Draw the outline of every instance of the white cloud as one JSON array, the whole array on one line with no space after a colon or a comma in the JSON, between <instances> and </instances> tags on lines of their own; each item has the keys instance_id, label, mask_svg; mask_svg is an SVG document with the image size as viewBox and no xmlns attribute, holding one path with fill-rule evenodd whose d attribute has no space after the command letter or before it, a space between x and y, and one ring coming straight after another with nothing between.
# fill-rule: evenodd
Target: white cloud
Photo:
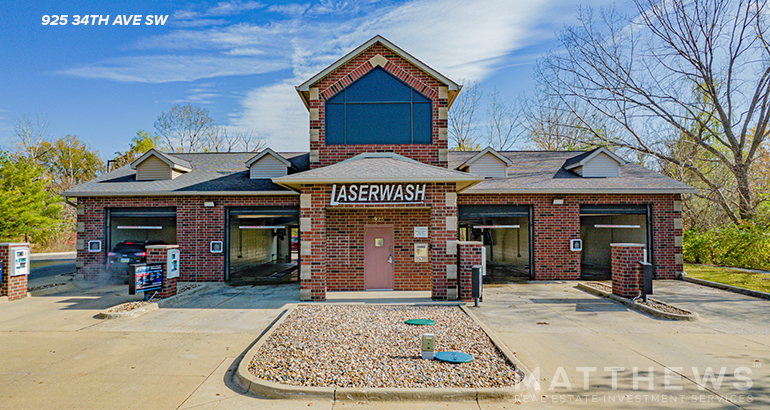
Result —
<instances>
[{"instance_id":1,"label":"white cloud","mask_svg":"<svg viewBox=\"0 0 770 410\"><path fill-rule=\"evenodd\" d=\"M543 19L543 11L550 2L545 0L514 4L507 0L476 2L461 1L418 0L401 6L379 7L363 17L342 22L333 27L320 23L314 25L305 21L303 31L292 36L290 54L295 78L254 89L246 94L241 103L242 113L232 121L239 126L257 130L268 139L269 146L282 150L308 149L308 131L307 111L292 86L299 84L376 34L380 34L451 79L483 79L513 51L544 39L530 37L535 24Z\"/></svg>"},{"instance_id":2,"label":"white cloud","mask_svg":"<svg viewBox=\"0 0 770 410\"><path fill-rule=\"evenodd\" d=\"M204 14L210 16L223 16L230 15L246 11L263 8L266 7L264 3L253 1L230 1L226 2L221 2L217 4L217 6L207 9Z\"/></svg>"},{"instance_id":3,"label":"white cloud","mask_svg":"<svg viewBox=\"0 0 770 410\"><path fill-rule=\"evenodd\" d=\"M294 88L295 80L287 80L280 83L255 89L248 92L242 102L242 114L233 120L233 125L242 128L254 130L264 136L269 147L282 151L308 151L308 139L309 119L308 114L299 96Z\"/></svg>"},{"instance_id":4,"label":"white cloud","mask_svg":"<svg viewBox=\"0 0 770 410\"><path fill-rule=\"evenodd\" d=\"M262 3L254 1L227 1L218 3L216 6L208 8L202 12L195 11L191 9L181 10L175 11L172 16L171 24L182 27L201 27L215 25L221 25L227 23L227 20L221 19L214 19L209 17L224 17L240 13L244 11L248 11L267 7Z\"/></svg>"},{"instance_id":5,"label":"white cloud","mask_svg":"<svg viewBox=\"0 0 770 410\"><path fill-rule=\"evenodd\" d=\"M236 48L229 50L226 54L230 55L239 56L245 55L252 56L265 54L265 51L251 47L246 48Z\"/></svg>"},{"instance_id":6,"label":"white cloud","mask_svg":"<svg viewBox=\"0 0 770 410\"><path fill-rule=\"evenodd\" d=\"M291 3L293 4L277 5L272 5L268 7L267 11L274 12L284 14L288 16L294 17L298 17L305 13L310 7L310 4L306 3L305 4L301 4Z\"/></svg>"},{"instance_id":7,"label":"white cloud","mask_svg":"<svg viewBox=\"0 0 770 410\"><path fill-rule=\"evenodd\" d=\"M260 74L275 71L289 67L286 62L278 60L269 60L240 57L212 56L160 55L158 56L145 56L118 58L91 65L60 70L58 74L87 78L107 79L122 82L162 83L177 81L191 81L204 78L213 78L223 76Z\"/></svg>"}]
</instances>

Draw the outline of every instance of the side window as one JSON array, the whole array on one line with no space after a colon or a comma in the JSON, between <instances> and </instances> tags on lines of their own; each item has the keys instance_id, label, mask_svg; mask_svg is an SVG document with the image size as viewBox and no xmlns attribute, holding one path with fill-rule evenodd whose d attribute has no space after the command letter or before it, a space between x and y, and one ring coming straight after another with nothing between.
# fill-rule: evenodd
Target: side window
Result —
<instances>
[{"instance_id":1,"label":"side window","mask_svg":"<svg viewBox=\"0 0 770 410\"><path fill-rule=\"evenodd\" d=\"M432 144L432 105L429 99L378 66L367 74L326 101L326 145L353 144Z\"/></svg>"}]
</instances>

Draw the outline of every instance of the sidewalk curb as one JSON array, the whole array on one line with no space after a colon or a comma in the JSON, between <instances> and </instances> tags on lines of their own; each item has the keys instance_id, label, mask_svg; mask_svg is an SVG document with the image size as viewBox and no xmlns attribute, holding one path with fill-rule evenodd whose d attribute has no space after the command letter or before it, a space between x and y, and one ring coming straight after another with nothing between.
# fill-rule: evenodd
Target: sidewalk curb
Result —
<instances>
[{"instance_id":1,"label":"sidewalk curb","mask_svg":"<svg viewBox=\"0 0 770 410\"><path fill-rule=\"evenodd\" d=\"M443 401L466 401L489 400L504 401L526 392L519 387L501 388L343 388L295 386L271 382L257 377L248 370L251 360L272 334L286 319L299 304L293 304L257 341L246 353L243 357L234 376L235 383L252 394L274 399L323 398L323 399L359 401L422 401L426 402ZM524 367L498 338L470 312L461 304L461 309L475 322L480 325L492 342L524 378L523 371Z\"/></svg>"},{"instance_id":2,"label":"sidewalk curb","mask_svg":"<svg viewBox=\"0 0 770 410\"><path fill-rule=\"evenodd\" d=\"M208 287L207 282L201 285L187 291L165 299L162 299L157 302L153 302L133 310L126 312L108 312L108 310L104 310L96 315L96 319L122 319L138 317L160 308L168 306L174 303L185 299L199 292Z\"/></svg>"},{"instance_id":3,"label":"sidewalk curb","mask_svg":"<svg viewBox=\"0 0 770 410\"><path fill-rule=\"evenodd\" d=\"M770 293L763 292L739 287L734 286L691 277L684 275L682 278L683 281L727 291L740 294L763 299L770 300Z\"/></svg>"},{"instance_id":4,"label":"sidewalk curb","mask_svg":"<svg viewBox=\"0 0 770 410\"><path fill-rule=\"evenodd\" d=\"M46 296L72 290L77 288L74 283L70 282L70 283L63 284L56 286L38 290L30 292L33 297Z\"/></svg>"},{"instance_id":5,"label":"sidewalk curb","mask_svg":"<svg viewBox=\"0 0 770 410\"><path fill-rule=\"evenodd\" d=\"M699 315L696 313L680 307L677 308L691 313L688 315L683 315L659 311L644 305L638 304L629 299L623 298L616 295L593 288L590 287L582 283L578 283L577 288L598 296L604 297L620 303L632 309L657 317L671 320L694 321L699 320ZM652 298L647 298L660 303L665 303Z\"/></svg>"}]
</instances>

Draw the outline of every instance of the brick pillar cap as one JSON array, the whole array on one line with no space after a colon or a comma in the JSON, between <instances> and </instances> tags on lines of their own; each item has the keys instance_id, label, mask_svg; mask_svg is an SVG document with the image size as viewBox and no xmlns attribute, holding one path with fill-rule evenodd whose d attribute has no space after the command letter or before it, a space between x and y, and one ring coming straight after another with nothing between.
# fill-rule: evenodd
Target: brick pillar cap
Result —
<instances>
[{"instance_id":1,"label":"brick pillar cap","mask_svg":"<svg viewBox=\"0 0 770 410\"><path fill-rule=\"evenodd\" d=\"M172 249L179 248L179 245L148 245L147 244L146 249Z\"/></svg>"},{"instance_id":2,"label":"brick pillar cap","mask_svg":"<svg viewBox=\"0 0 770 410\"><path fill-rule=\"evenodd\" d=\"M457 241L457 244L460 245L482 245L483 247L483 242L479 241Z\"/></svg>"},{"instance_id":3,"label":"brick pillar cap","mask_svg":"<svg viewBox=\"0 0 770 410\"><path fill-rule=\"evenodd\" d=\"M29 247L30 245L30 243L26 242L22 242L18 243L0 243L0 246L7 246L11 247L24 246Z\"/></svg>"},{"instance_id":4,"label":"brick pillar cap","mask_svg":"<svg viewBox=\"0 0 770 410\"><path fill-rule=\"evenodd\" d=\"M612 247L646 247L646 245L645 244L633 243L613 243L609 245Z\"/></svg>"}]
</instances>

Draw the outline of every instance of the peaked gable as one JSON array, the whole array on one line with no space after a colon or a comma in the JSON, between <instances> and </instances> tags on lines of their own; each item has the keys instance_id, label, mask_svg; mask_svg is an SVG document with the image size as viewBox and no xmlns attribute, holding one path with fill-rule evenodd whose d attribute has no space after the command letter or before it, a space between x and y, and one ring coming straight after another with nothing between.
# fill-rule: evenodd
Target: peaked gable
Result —
<instances>
[{"instance_id":1,"label":"peaked gable","mask_svg":"<svg viewBox=\"0 0 770 410\"><path fill-rule=\"evenodd\" d=\"M459 92L462 86L456 83L425 64L386 39L379 35L377 35L344 56L317 74L295 88L299 94L307 108L310 108L309 101L317 97L318 90L313 88L316 84L331 74L336 70L376 45L380 45L416 67L423 72L444 85L446 89L448 101L450 106ZM369 68L378 66L385 67L388 65L388 59L379 54L372 57L368 62Z\"/></svg>"},{"instance_id":2,"label":"peaked gable","mask_svg":"<svg viewBox=\"0 0 770 410\"><path fill-rule=\"evenodd\" d=\"M624 160L604 147L600 147L572 158L565 162L564 169L569 170L583 177L592 178L619 177L621 166L625 164Z\"/></svg>"},{"instance_id":3,"label":"peaked gable","mask_svg":"<svg viewBox=\"0 0 770 410\"><path fill-rule=\"evenodd\" d=\"M131 168L136 170L136 180L156 180L173 179L182 174L192 171L192 165L187 161L159 151L153 148L148 151L139 158L130 164Z\"/></svg>"}]
</instances>

